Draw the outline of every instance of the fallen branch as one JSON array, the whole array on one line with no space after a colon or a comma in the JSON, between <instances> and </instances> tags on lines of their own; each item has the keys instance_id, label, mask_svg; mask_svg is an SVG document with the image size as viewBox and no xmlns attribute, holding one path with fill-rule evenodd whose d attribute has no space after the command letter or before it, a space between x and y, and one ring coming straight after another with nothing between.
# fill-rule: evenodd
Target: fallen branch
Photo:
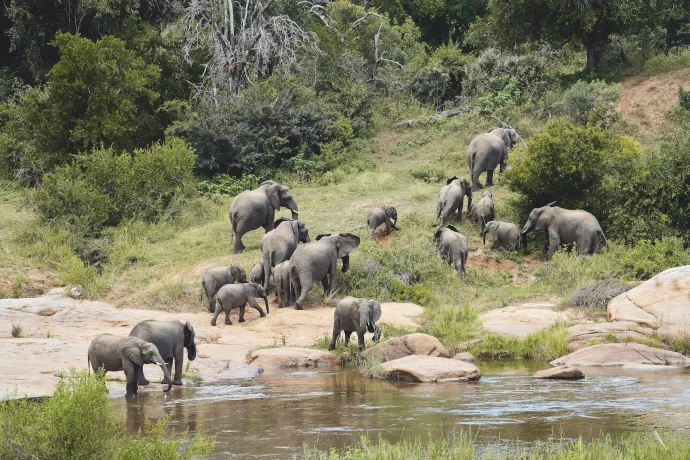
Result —
<instances>
[{"instance_id":1,"label":"fallen branch","mask_svg":"<svg viewBox=\"0 0 690 460\"><path fill-rule=\"evenodd\" d=\"M469 112L476 110L481 110L481 107L471 106L465 106L461 107L458 107L451 109L439 112L431 116L429 119L434 120L442 118L446 118Z\"/></svg>"}]
</instances>

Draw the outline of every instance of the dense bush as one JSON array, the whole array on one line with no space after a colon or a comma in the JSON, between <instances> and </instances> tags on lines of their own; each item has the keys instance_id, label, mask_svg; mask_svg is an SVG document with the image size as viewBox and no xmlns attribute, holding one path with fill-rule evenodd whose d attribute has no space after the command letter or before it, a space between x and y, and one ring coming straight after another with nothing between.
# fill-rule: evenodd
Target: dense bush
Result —
<instances>
[{"instance_id":1,"label":"dense bush","mask_svg":"<svg viewBox=\"0 0 690 460\"><path fill-rule=\"evenodd\" d=\"M250 174L242 175L239 179L226 174L218 174L209 179L202 179L197 182L197 191L203 195L215 195L213 194L235 196L245 190L251 190L257 187L260 182L258 177Z\"/></svg>"},{"instance_id":2,"label":"dense bush","mask_svg":"<svg viewBox=\"0 0 690 460\"><path fill-rule=\"evenodd\" d=\"M616 106L621 95L621 90L619 85L615 84L610 85L600 80L595 80L589 83L580 80L565 91L563 95L563 105L565 114L574 122L583 125L587 124L590 117L595 111L601 112L605 118L612 118L616 113Z\"/></svg>"}]
</instances>

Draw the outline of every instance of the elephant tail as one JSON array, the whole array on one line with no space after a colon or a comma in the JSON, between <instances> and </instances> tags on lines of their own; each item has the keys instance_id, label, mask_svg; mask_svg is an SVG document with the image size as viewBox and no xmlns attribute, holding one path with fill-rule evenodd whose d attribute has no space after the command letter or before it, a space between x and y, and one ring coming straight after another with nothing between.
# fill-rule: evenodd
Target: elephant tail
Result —
<instances>
[{"instance_id":1,"label":"elephant tail","mask_svg":"<svg viewBox=\"0 0 690 460\"><path fill-rule=\"evenodd\" d=\"M603 238L605 246L608 251L609 247L608 241L603 231L601 231L601 237Z\"/></svg>"},{"instance_id":2,"label":"elephant tail","mask_svg":"<svg viewBox=\"0 0 690 460\"><path fill-rule=\"evenodd\" d=\"M203 300L204 293L207 293L205 280L202 280L202 292L200 294L200 301Z\"/></svg>"},{"instance_id":3,"label":"elephant tail","mask_svg":"<svg viewBox=\"0 0 690 460\"><path fill-rule=\"evenodd\" d=\"M234 240L234 238L236 231L237 224L237 220L236 218L231 211L229 214L229 216L231 223L232 230L231 235L231 244Z\"/></svg>"}]
</instances>

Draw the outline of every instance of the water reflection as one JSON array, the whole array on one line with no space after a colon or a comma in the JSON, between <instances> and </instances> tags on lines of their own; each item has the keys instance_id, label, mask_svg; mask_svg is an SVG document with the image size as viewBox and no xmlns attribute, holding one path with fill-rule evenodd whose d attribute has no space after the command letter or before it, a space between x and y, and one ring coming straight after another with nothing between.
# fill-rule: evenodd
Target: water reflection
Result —
<instances>
[{"instance_id":1,"label":"water reflection","mask_svg":"<svg viewBox=\"0 0 690 460\"><path fill-rule=\"evenodd\" d=\"M527 376L544 366L526 362L481 364L484 377L480 381L456 384L417 384L366 379L353 372L288 372L282 375L189 388L176 388L168 394L156 390L143 392L136 401L116 400L116 404L127 404L127 428L135 434L147 417L153 421L169 415L176 430L217 434L217 457L259 455L271 458L285 458L301 452L304 444L318 443L321 447L340 446L357 442L364 433L396 442L402 437L430 437L471 429L479 443L486 446L513 446L557 436L590 438L606 433L616 435L646 427L670 427L690 430L690 373L651 373L623 376L594 376L578 381L553 381L535 380Z\"/></svg>"}]
</instances>

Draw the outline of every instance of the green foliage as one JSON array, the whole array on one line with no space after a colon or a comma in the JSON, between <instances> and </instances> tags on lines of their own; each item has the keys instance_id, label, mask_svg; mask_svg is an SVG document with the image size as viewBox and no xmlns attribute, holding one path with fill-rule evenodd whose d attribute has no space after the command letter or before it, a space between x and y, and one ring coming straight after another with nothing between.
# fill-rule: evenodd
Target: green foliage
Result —
<instances>
[{"instance_id":1,"label":"green foliage","mask_svg":"<svg viewBox=\"0 0 690 460\"><path fill-rule=\"evenodd\" d=\"M474 338L480 325L477 309L466 303L460 306L445 306L428 311L428 318L424 328L424 332L439 339L442 343L448 347L452 347L468 340Z\"/></svg>"},{"instance_id":2,"label":"green foliage","mask_svg":"<svg viewBox=\"0 0 690 460\"><path fill-rule=\"evenodd\" d=\"M105 385L104 374L89 374L87 370L76 371L72 369L69 374L61 374L53 395L40 403L14 399L0 403L0 431L4 434L0 439L0 458L50 458L83 459L91 458L118 459L150 458L187 459L203 457L213 450L216 440L198 435L189 443L185 432L180 437L166 433L167 420L161 420L155 425L148 425L135 441L127 435L124 414L115 410Z\"/></svg>"},{"instance_id":3,"label":"green foliage","mask_svg":"<svg viewBox=\"0 0 690 460\"><path fill-rule=\"evenodd\" d=\"M610 85L598 79L588 83L580 80L566 90L563 95L563 105L565 114L574 122L581 125L585 125L592 114L597 110L603 110L605 114L611 115L616 113L616 106L620 97L620 85Z\"/></svg>"},{"instance_id":4,"label":"green foliage","mask_svg":"<svg viewBox=\"0 0 690 460\"><path fill-rule=\"evenodd\" d=\"M524 358L547 362L567 354L568 336L567 329L568 325L560 323L552 328L529 334L525 339L521 339L492 334L488 335L483 342L471 345L467 350L476 357L487 359L507 359Z\"/></svg>"},{"instance_id":5,"label":"green foliage","mask_svg":"<svg viewBox=\"0 0 690 460\"><path fill-rule=\"evenodd\" d=\"M690 110L690 91L684 91L681 86L678 89L679 104L681 108L686 110Z\"/></svg>"},{"instance_id":6,"label":"green foliage","mask_svg":"<svg viewBox=\"0 0 690 460\"><path fill-rule=\"evenodd\" d=\"M504 75L489 78L489 92L477 100L479 106L492 111L500 107L504 107L515 104L519 100L521 93L518 87L518 82L517 78Z\"/></svg>"},{"instance_id":7,"label":"green foliage","mask_svg":"<svg viewBox=\"0 0 690 460\"><path fill-rule=\"evenodd\" d=\"M218 174L209 179L200 179L197 184L197 191L203 195L216 195L214 194L235 196L243 191L253 189L257 187L259 183L259 177L249 174L242 175L239 179L226 174Z\"/></svg>"},{"instance_id":8,"label":"green foliage","mask_svg":"<svg viewBox=\"0 0 690 460\"><path fill-rule=\"evenodd\" d=\"M445 102L462 93L462 82L466 65L471 61L471 57L463 52L458 46L451 42L434 49L431 54L419 53L403 70L404 74L409 75L412 81L410 90L420 101L430 103L437 107Z\"/></svg>"},{"instance_id":9,"label":"green foliage","mask_svg":"<svg viewBox=\"0 0 690 460\"><path fill-rule=\"evenodd\" d=\"M408 170L411 177L420 181L433 184L438 183L445 179L446 175L443 169L437 165L428 163L413 166Z\"/></svg>"}]
</instances>

